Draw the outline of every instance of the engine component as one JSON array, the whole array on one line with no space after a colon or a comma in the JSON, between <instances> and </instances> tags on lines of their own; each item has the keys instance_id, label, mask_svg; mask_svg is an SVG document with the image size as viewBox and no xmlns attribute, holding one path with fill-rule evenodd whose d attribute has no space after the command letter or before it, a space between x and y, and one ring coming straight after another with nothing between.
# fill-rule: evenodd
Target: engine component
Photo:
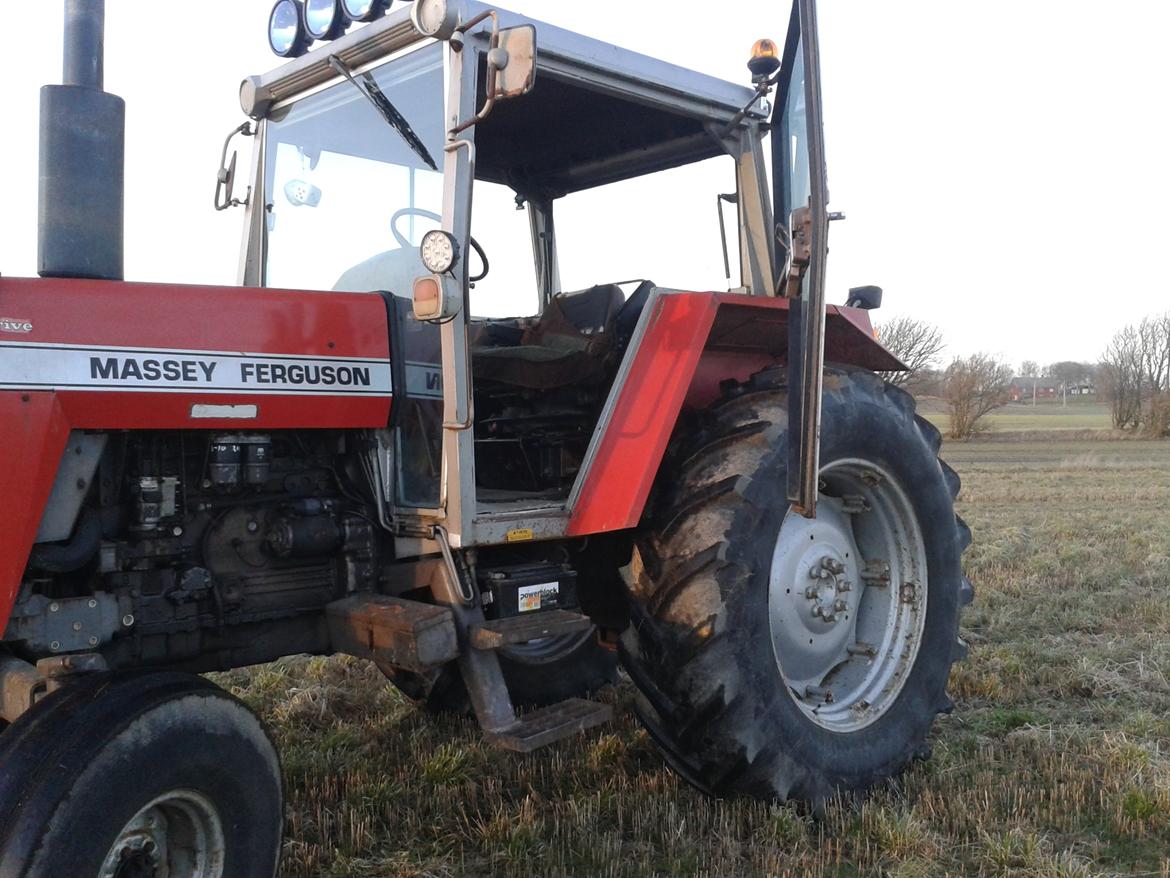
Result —
<instances>
[{"instance_id":1,"label":"engine component","mask_svg":"<svg viewBox=\"0 0 1170 878\"><path fill-rule=\"evenodd\" d=\"M250 486L263 486L267 481L269 475L271 459L271 440L266 436L257 436L244 445L244 482Z\"/></svg>"},{"instance_id":2,"label":"engine component","mask_svg":"<svg viewBox=\"0 0 1170 878\"><path fill-rule=\"evenodd\" d=\"M209 454L209 480L213 486L223 489L230 489L238 486L241 479L241 466L243 455L242 448L237 437L218 437L211 442Z\"/></svg>"},{"instance_id":3,"label":"engine component","mask_svg":"<svg viewBox=\"0 0 1170 878\"><path fill-rule=\"evenodd\" d=\"M91 561L98 553L101 543L101 521L99 516L92 508L81 512L76 528L69 540L62 542L44 542L35 544L28 560L30 567L46 572L55 573L65 573L79 570Z\"/></svg>"},{"instance_id":4,"label":"engine component","mask_svg":"<svg viewBox=\"0 0 1170 878\"><path fill-rule=\"evenodd\" d=\"M281 517L269 526L267 537L268 548L279 557L316 557L332 553L342 545L343 534L336 520L330 514L315 514L317 515Z\"/></svg>"},{"instance_id":5,"label":"engine component","mask_svg":"<svg viewBox=\"0 0 1170 878\"><path fill-rule=\"evenodd\" d=\"M134 617L129 612L129 605L122 607L117 597L107 592L97 592L90 596L75 598L50 598L41 594L31 594L21 599L15 606L3 639L7 641L22 641L28 651L38 654L73 652L93 649L110 641L117 632L134 624Z\"/></svg>"},{"instance_id":6,"label":"engine component","mask_svg":"<svg viewBox=\"0 0 1170 878\"><path fill-rule=\"evenodd\" d=\"M177 493L179 480L175 477L162 477L144 476L138 479L137 488L138 493L136 530L145 533L156 530L162 520L175 516L177 509Z\"/></svg>"},{"instance_id":7,"label":"engine component","mask_svg":"<svg viewBox=\"0 0 1170 878\"><path fill-rule=\"evenodd\" d=\"M107 434L90 434L74 431L70 437L37 533L37 542L56 542L68 539L74 530L82 503L89 490L92 480L108 438Z\"/></svg>"},{"instance_id":8,"label":"engine component","mask_svg":"<svg viewBox=\"0 0 1170 878\"><path fill-rule=\"evenodd\" d=\"M271 437L264 435L225 434L212 439L209 451L208 478L212 486L227 491L237 490L241 485L263 486L269 477L272 452Z\"/></svg>"}]
</instances>

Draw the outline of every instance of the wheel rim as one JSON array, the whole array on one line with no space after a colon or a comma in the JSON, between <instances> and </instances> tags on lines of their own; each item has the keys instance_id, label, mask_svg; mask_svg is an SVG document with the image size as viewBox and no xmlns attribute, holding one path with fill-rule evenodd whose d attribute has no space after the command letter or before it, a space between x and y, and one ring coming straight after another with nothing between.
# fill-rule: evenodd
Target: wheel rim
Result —
<instances>
[{"instance_id":1,"label":"wheel rim","mask_svg":"<svg viewBox=\"0 0 1170 878\"><path fill-rule=\"evenodd\" d=\"M509 645L501 649L501 653L516 661L529 664L541 664L556 661L570 654L584 642L596 636L596 628L591 628L582 632L544 637Z\"/></svg>"},{"instance_id":2,"label":"wheel rim","mask_svg":"<svg viewBox=\"0 0 1170 878\"><path fill-rule=\"evenodd\" d=\"M175 790L158 797L137 812L121 831L106 857L98 878L222 878L225 850L222 822L214 805L203 795L192 790Z\"/></svg>"},{"instance_id":3,"label":"wheel rim","mask_svg":"<svg viewBox=\"0 0 1170 878\"><path fill-rule=\"evenodd\" d=\"M927 567L922 533L908 496L889 472L867 460L845 459L822 468L817 518L810 520L790 510L783 521L774 550L769 583L769 623L774 655L791 696L810 720L833 732L852 732L871 725L896 701L914 664L921 642L927 602Z\"/></svg>"}]
</instances>

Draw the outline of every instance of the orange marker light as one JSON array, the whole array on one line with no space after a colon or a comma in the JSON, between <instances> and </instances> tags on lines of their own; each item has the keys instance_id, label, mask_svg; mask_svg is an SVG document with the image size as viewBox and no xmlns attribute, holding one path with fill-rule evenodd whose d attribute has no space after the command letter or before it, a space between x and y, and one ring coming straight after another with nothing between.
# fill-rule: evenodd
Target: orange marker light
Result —
<instances>
[{"instance_id":1,"label":"orange marker light","mask_svg":"<svg viewBox=\"0 0 1170 878\"><path fill-rule=\"evenodd\" d=\"M765 38L756 41L752 48L751 57L747 66L755 78L766 78L772 75L780 66L779 48L774 41Z\"/></svg>"},{"instance_id":2,"label":"orange marker light","mask_svg":"<svg viewBox=\"0 0 1170 878\"><path fill-rule=\"evenodd\" d=\"M440 317L442 300L441 289L439 280L430 274L416 278L412 290L412 304L415 317L420 320L428 320Z\"/></svg>"}]
</instances>

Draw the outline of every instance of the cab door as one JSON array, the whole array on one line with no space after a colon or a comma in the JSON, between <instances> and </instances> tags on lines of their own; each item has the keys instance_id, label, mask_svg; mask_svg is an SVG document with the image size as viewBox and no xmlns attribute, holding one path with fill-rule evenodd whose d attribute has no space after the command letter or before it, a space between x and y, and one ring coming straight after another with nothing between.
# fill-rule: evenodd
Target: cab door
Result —
<instances>
[{"instance_id":1,"label":"cab door","mask_svg":"<svg viewBox=\"0 0 1170 878\"><path fill-rule=\"evenodd\" d=\"M789 427L788 497L798 511L809 517L815 516L818 477L821 392L824 355L825 300L824 289L827 249L828 213L815 0L794 0L780 73L772 121L773 200L776 225L776 264L780 269L781 294L791 298L788 351Z\"/></svg>"}]
</instances>

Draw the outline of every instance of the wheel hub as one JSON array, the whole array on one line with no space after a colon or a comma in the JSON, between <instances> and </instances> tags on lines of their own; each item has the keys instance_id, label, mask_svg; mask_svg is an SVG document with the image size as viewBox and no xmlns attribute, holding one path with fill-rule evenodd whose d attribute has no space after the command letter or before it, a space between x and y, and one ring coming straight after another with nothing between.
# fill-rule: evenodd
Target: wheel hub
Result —
<instances>
[{"instance_id":1,"label":"wheel hub","mask_svg":"<svg viewBox=\"0 0 1170 878\"><path fill-rule=\"evenodd\" d=\"M832 552L823 555L819 564L815 564L808 569L808 576L813 582L805 590L805 596L812 604L812 615L829 624L835 623L838 619L849 607L847 596L852 591L853 583L844 576L847 568L843 562Z\"/></svg>"},{"instance_id":2,"label":"wheel hub","mask_svg":"<svg viewBox=\"0 0 1170 878\"><path fill-rule=\"evenodd\" d=\"M926 592L926 561L921 531L908 497L887 472L867 461L842 459L822 469L817 518L810 520L790 511L782 523L773 554L769 588L769 618L773 649L780 673L801 709L817 724L834 731L853 731L871 724L896 699L917 653L925 616Z\"/></svg>"},{"instance_id":3,"label":"wheel hub","mask_svg":"<svg viewBox=\"0 0 1170 878\"><path fill-rule=\"evenodd\" d=\"M222 878L225 852L222 824L215 806L203 795L192 790L175 790L157 798L141 809L122 829L106 857L98 878Z\"/></svg>"}]
</instances>

